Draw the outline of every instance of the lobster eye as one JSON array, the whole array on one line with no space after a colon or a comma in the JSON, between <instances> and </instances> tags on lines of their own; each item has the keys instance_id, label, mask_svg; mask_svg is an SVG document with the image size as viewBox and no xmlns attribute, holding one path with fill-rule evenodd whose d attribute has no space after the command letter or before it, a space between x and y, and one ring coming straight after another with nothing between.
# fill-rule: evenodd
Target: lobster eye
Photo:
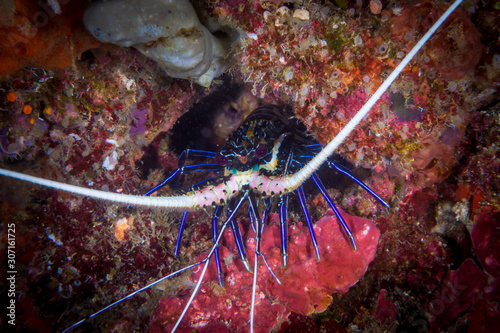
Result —
<instances>
[{"instance_id":1,"label":"lobster eye","mask_svg":"<svg viewBox=\"0 0 500 333\"><path fill-rule=\"evenodd\" d=\"M268 150L267 146L263 144L259 144L255 150L254 155L257 158L262 158L267 155L268 151Z\"/></svg>"},{"instance_id":2,"label":"lobster eye","mask_svg":"<svg viewBox=\"0 0 500 333\"><path fill-rule=\"evenodd\" d=\"M219 152L215 157L215 163L219 165L220 166L224 166L228 164L229 162L229 161L228 157L223 155Z\"/></svg>"}]
</instances>

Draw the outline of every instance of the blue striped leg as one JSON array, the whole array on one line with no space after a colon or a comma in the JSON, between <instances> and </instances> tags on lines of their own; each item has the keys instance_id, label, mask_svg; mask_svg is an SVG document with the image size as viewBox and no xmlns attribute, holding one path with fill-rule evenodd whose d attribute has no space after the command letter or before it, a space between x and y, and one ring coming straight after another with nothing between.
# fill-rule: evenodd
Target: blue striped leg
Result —
<instances>
[{"instance_id":1,"label":"blue striped leg","mask_svg":"<svg viewBox=\"0 0 500 333\"><path fill-rule=\"evenodd\" d=\"M298 186L298 193L300 202L306 219L310 234L315 250L317 257L318 261L320 261L320 256L319 249L315 235L309 212L308 211L307 204L304 192L302 186Z\"/></svg>"},{"instance_id":2,"label":"blue striped leg","mask_svg":"<svg viewBox=\"0 0 500 333\"><path fill-rule=\"evenodd\" d=\"M207 151L195 150L188 149L182 152L179 158L178 167L174 172L163 181L143 195L148 196L157 191L166 185L171 184L176 186L179 179L180 175L198 171L220 171L223 169L217 164L199 164L184 166L185 161L187 157L196 157L215 158L216 153ZM179 251L180 245L185 224L189 214L189 212L187 211L183 213L176 243L174 255L177 256Z\"/></svg>"},{"instance_id":3,"label":"blue striped leg","mask_svg":"<svg viewBox=\"0 0 500 333\"><path fill-rule=\"evenodd\" d=\"M165 186L169 184L175 184L180 176L180 175L198 171L221 171L222 167L217 164L198 164L194 165L185 166L178 168L169 176L163 181L152 189L143 195L148 196L153 193Z\"/></svg>"},{"instance_id":4,"label":"blue striped leg","mask_svg":"<svg viewBox=\"0 0 500 333\"><path fill-rule=\"evenodd\" d=\"M255 247L256 254L260 256L263 260L268 270L280 286L281 283L272 270L267 261L264 254L261 252L260 248L261 244L262 236L267 218L271 208L271 202L270 198L265 198L266 208L263 213L262 219L259 225L259 220L259 216L255 199L255 198L252 194L249 196L249 200L250 206L249 204L250 215L253 215L253 220L257 221L256 226L257 226L256 237L256 249Z\"/></svg>"},{"instance_id":5,"label":"blue striped leg","mask_svg":"<svg viewBox=\"0 0 500 333\"><path fill-rule=\"evenodd\" d=\"M178 159L178 168L169 176L163 181L145 194L143 195L147 196L155 192L161 188L169 184L173 184L176 188L180 176L183 174L198 171L220 171L223 169L217 164L199 164L187 166L184 166L185 162L187 158L192 157L215 158L216 153L208 151L196 150L191 149L187 149L182 152Z\"/></svg>"},{"instance_id":6,"label":"blue striped leg","mask_svg":"<svg viewBox=\"0 0 500 333\"><path fill-rule=\"evenodd\" d=\"M189 215L189 211L185 211L183 214L180 225L177 239L175 249L174 256L177 256L179 251L181 241L185 223Z\"/></svg>"},{"instance_id":7,"label":"blue striped leg","mask_svg":"<svg viewBox=\"0 0 500 333\"><path fill-rule=\"evenodd\" d=\"M366 191L370 194L378 201L383 205L389 210L390 208L389 204L388 204L376 193L360 180L350 173L349 170L340 164L332 162L329 162L329 165L334 167L338 171L352 179L354 181Z\"/></svg>"},{"instance_id":8,"label":"blue striped leg","mask_svg":"<svg viewBox=\"0 0 500 333\"><path fill-rule=\"evenodd\" d=\"M239 226L236 219L234 218L229 221L231 222L230 223L232 228L233 234L238 251L240 255L240 257L246 269L251 273L252 273L251 267L250 267L246 253L243 240L241 234ZM230 200L228 208L228 215L232 215L236 214L233 211L234 203L236 202L235 198L234 198Z\"/></svg>"},{"instance_id":9,"label":"blue striped leg","mask_svg":"<svg viewBox=\"0 0 500 333\"><path fill-rule=\"evenodd\" d=\"M281 248L284 268L287 264L288 250L288 209L287 211L288 203L288 195L283 195L280 200L279 207L280 222L281 240Z\"/></svg>"},{"instance_id":10,"label":"blue striped leg","mask_svg":"<svg viewBox=\"0 0 500 333\"><path fill-rule=\"evenodd\" d=\"M357 251L357 249L355 241L351 231L350 230L345 221L331 199L326 190L323 184L319 178L315 173L313 173L312 178L319 189L321 193L330 206L334 212L343 230L348 237L350 241L354 251Z\"/></svg>"},{"instance_id":11,"label":"blue striped leg","mask_svg":"<svg viewBox=\"0 0 500 333\"><path fill-rule=\"evenodd\" d=\"M223 210L223 206L217 206L212 220L212 225L213 239L214 243L217 241L219 221ZM219 249L218 244L214 252L215 256L215 260L218 274L219 285L223 288L223 277L219 253Z\"/></svg>"}]
</instances>

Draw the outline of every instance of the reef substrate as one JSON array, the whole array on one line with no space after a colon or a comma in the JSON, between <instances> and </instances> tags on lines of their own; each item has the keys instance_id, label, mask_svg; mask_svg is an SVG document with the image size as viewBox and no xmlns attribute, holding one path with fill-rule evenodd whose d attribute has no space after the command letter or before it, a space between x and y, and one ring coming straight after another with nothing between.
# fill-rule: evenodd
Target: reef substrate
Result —
<instances>
[{"instance_id":1,"label":"reef substrate","mask_svg":"<svg viewBox=\"0 0 500 333\"><path fill-rule=\"evenodd\" d=\"M117 192L143 194L176 168L178 153L190 142L216 149L245 116L260 103L287 103L321 143L331 140L446 7L442 1L383 3L380 13L371 11L370 1L337 1L329 3L266 1L192 1L201 14L242 33L241 44L233 50L236 61L229 72L207 89L184 80L168 78L155 62L132 49L97 43L80 27L86 1L41 1L44 5L60 3L61 13L52 15L36 1L5 1L0 23L6 46L0 53L3 77L0 83L0 160L5 168L71 184ZM260 267L258 298L282 316L281 332L335 329L339 331L487 331L499 323L498 225L499 221L500 127L498 93L500 84L499 9L496 2L466 1L405 71L338 151L352 166L352 171L392 205L387 213L360 188L341 181L333 171L328 191L347 214L372 221L381 234L375 256L365 273L355 275L348 290L328 287L313 297L308 292L292 295L273 287L266 268ZM112 205L2 178L0 190L1 218L16 224L17 314L18 330L48 332L62 329L135 290L198 259L212 244L208 215L202 211L191 214L178 257L173 256L180 213ZM192 288L193 277L189 271L102 314L87 324L86 330L127 332L153 330L169 302L183 302ZM228 314L224 296L241 298L239 320L247 320L250 290L236 289L218 290L214 276L201 287L207 292L198 296L198 303L205 299L211 306L201 317ZM293 279L287 279L274 246L266 256L289 291L299 282L306 262L299 265ZM313 195L308 198L314 220L332 220L322 199ZM292 243L308 240L300 212L291 212L297 237ZM197 128L181 146L172 136L177 120L187 129ZM237 268L239 259L229 260L227 273L249 282L251 275ZM47 13L48 24L39 28L31 18L36 13ZM186 175L184 183L193 184L208 176ZM310 260L311 251L293 250L292 254ZM227 239L225 257L237 256ZM268 318L257 310L260 325ZM4 263L8 253L2 247L0 257ZM192 116L187 124L182 119L192 113L202 116ZM307 302L304 308L297 306L298 298ZM12 45L8 32L19 37ZM175 189L165 189L160 195L175 193ZM6 226L2 224L2 240L6 237ZM339 249L349 244L340 238ZM223 324L221 332L233 326ZM200 324L196 330L210 329ZM320 264L329 265L327 257Z\"/></svg>"}]
</instances>

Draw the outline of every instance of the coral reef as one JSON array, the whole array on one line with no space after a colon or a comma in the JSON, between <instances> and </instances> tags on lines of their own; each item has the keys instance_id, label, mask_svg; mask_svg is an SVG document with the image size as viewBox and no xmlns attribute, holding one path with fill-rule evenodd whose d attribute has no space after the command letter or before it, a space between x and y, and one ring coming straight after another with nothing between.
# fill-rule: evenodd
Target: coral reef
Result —
<instances>
[{"instance_id":1,"label":"coral reef","mask_svg":"<svg viewBox=\"0 0 500 333\"><path fill-rule=\"evenodd\" d=\"M322 144L333 138L445 8L443 1L399 2L340 0L332 2L236 1L192 1L202 23L210 22L242 32L242 48L234 51L235 66L206 88L166 76L160 65L137 50L98 43L82 28L82 16L88 1L40 1L20 0L1 2L0 20L3 45L0 55L0 83L0 159L2 167L63 182L116 192L143 194L176 168L178 155L185 147L216 149L251 109L262 103L288 104ZM370 219L381 232L375 257L366 270L366 262L343 288L315 279L304 265L345 273L346 278L352 269L332 264L355 255L343 237L326 245L344 252L341 258L324 256L319 263L312 256L307 229L299 223L290 224L290 256L295 256L298 265L283 269L272 226L267 227L265 254L286 290L278 288L265 267L259 267L258 323L270 327L283 321L276 331L337 331L341 332L494 331L499 319L498 217L500 213L500 120L499 115L500 55L498 2L467 0L405 71L338 151L355 173L392 205L387 213L359 187L343 181L332 168L325 167L328 192L349 216ZM190 213L178 258L173 257L180 213L112 205L7 179L0 178L0 212L3 220L16 225L16 329L20 331L59 331L162 276L197 261L212 243L208 210ZM251 275L243 269L228 235L222 248L227 265L225 290L220 288L212 269L188 316L200 316L195 332L247 330ZM170 326L189 294L195 275L188 271L130 299L85 323L83 330L133 332L157 329L163 319ZM329 208L319 196L308 196L313 218L337 229L337 222L326 213ZM181 179L189 185L211 177L206 173L191 173ZM45 25L36 25L33 16L41 12L49 19ZM7 244L7 224L1 224L1 244ZM308 278L313 286L307 292L298 286ZM0 247L0 261L7 262L7 247ZM300 211L291 212L290 220L303 221ZM214 324L213 319L230 317L231 323ZM166 188L159 195L178 193L175 188ZM173 139L175 131L185 138L182 144ZM247 231L248 249L252 248L251 231ZM240 219L243 230L249 229L244 217Z\"/></svg>"}]
</instances>

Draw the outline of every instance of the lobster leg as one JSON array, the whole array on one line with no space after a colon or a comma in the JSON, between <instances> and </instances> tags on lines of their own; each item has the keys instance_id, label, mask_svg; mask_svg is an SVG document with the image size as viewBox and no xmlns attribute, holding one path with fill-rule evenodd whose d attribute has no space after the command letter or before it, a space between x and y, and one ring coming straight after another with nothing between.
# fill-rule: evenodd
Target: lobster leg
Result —
<instances>
[{"instance_id":1,"label":"lobster leg","mask_svg":"<svg viewBox=\"0 0 500 333\"><path fill-rule=\"evenodd\" d=\"M288 205L288 195L282 195L279 205L280 217L281 244L281 246L284 268L287 264L288 250L288 213L287 209Z\"/></svg>"},{"instance_id":2,"label":"lobster leg","mask_svg":"<svg viewBox=\"0 0 500 333\"><path fill-rule=\"evenodd\" d=\"M236 219L232 219L228 222L230 222L235 240L236 245L242 261L247 271L252 272L251 268L249 264L240 230L239 226ZM229 215L233 216L234 214L233 208L235 200L231 199L228 209Z\"/></svg>"},{"instance_id":3,"label":"lobster leg","mask_svg":"<svg viewBox=\"0 0 500 333\"><path fill-rule=\"evenodd\" d=\"M185 168L184 167L186 159L193 157L197 157L214 159L217 154L214 152L202 150L190 149L185 149L181 154L178 159L178 169L182 169L181 174L184 173L188 173L192 171L201 171L205 169L196 170L194 167L191 171L190 171ZM179 178L180 180L180 175L175 178L175 179L172 186L177 187L178 186ZM219 171L221 171L220 168Z\"/></svg>"},{"instance_id":4,"label":"lobster leg","mask_svg":"<svg viewBox=\"0 0 500 333\"><path fill-rule=\"evenodd\" d=\"M360 180L353 175L343 166L337 163L332 162L328 164L334 167L334 168L343 174L347 176L353 180L378 201L388 209L390 209L390 206L384 200L365 184Z\"/></svg>"},{"instance_id":5,"label":"lobster leg","mask_svg":"<svg viewBox=\"0 0 500 333\"><path fill-rule=\"evenodd\" d=\"M249 200L250 204L249 206L250 214L256 222L255 221L256 235L256 251L255 249L256 255L261 256L268 270L277 282L277 283L281 285L281 283L272 270L267 261L264 254L260 250L260 248L266 220L271 208L271 202L270 198L265 198L266 205L266 209L264 210L260 225L259 224L259 215L257 209L257 205L254 198L250 192Z\"/></svg>"},{"instance_id":6,"label":"lobster leg","mask_svg":"<svg viewBox=\"0 0 500 333\"><path fill-rule=\"evenodd\" d=\"M302 146L307 148L312 151L320 151L322 148L321 144L317 143L316 144L312 144L302 145Z\"/></svg>"},{"instance_id":7,"label":"lobster leg","mask_svg":"<svg viewBox=\"0 0 500 333\"><path fill-rule=\"evenodd\" d=\"M298 194L299 198L307 223L311 237L315 250L318 261L320 261L320 256L319 249L315 235L309 212L308 211L307 204L304 192L302 186L298 186Z\"/></svg>"},{"instance_id":8,"label":"lobster leg","mask_svg":"<svg viewBox=\"0 0 500 333\"><path fill-rule=\"evenodd\" d=\"M350 230L345 221L331 199L326 190L322 182L319 178L315 173L313 173L312 178L319 189L321 193L330 206L334 212L343 230L347 235L350 241L354 251L358 250L357 249L355 241L351 231Z\"/></svg>"},{"instance_id":9,"label":"lobster leg","mask_svg":"<svg viewBox=\"0 0 500 333\"><path fill-rule=\"evenodd\" d=\"M187 218L189 215L189 211L185 211L183 214L180 225L177 239L175 249L174 256L177 256L180 246L182 235Z\"/></svg>"},{"instance_id":10,"label":"lobster leg","mask_svg":"<svg viewBox=\"0 0 500 333\"><path fill-rule=\"evenodd\" d=\"M147 196L155 192L165 186L169 184L175 184L180 176L180 175L198 171L221 171L221 167L217 164L195 164L197 165L192 165L180 167L176 169L173 173L160 183L143 195Z\"/></svg>"},{"instance_id":11,"label":"lobster leg","mask_svg":"<svg viewBox=\"0 0 500 333\"><path fill-rule=\"evenodd\" d=\"M217 164L199 164L184 166L185 161L187 157L196 157L215 158L216 153L211 152L207 151L187 149L181 153L178 164L178 168L169 176L163 181L144 194L144 196L148 196L165 186L171 184L176 185L179 179L180 175L192 172L201 171L221 171L221 167ZM189 213L188 211L184 211L177 238L174 255L177 256L179 250L185 223L188 217Z\"/></svg>"},{"instance_id":12,"label":"lobster leg","mask_svg":"<svg viewBox=\"0 0 500 333\"><path fill-rule=\"evenodd\" d=\"M170 183L180 175L181 171L181 169L177 168L172 174L159 184L154 187L150 190L144 194L144 196L148 196L163 187Z\"/></svg>"},{"instance_id":13,"label":"lobster leg","mask_svg":"<svg viewBox=\"0 0 500 333\"><path fill-rule=\"evenodd\" d=\"M187 149L183 151L179 157L178 162L180 166L184 165L186 159L190 157L216 158L214 157L218 154L217 153L209 151L201 150L189 149Z\"/></svg>"},{"instance_id":14,"label":"lobster leg","mask_svg":"<svg viewBox=\"0 0 500 333\"><path fill-rule=\"evenodd\" d=\"M212 222L213 240L215 244L217 240L218 228L219 221L223 210L222 206L217 206L212 219ZM217 247L214 252L215 256L215 260L218 274L219 285L223 288L223 276L222 271L219 254L219 248Z\"/></svg>"},{"instance_id":15,"label":"lobster leg","mask_svg":"<svg viewBox=\"0 0 500 333\"><path fill-rule=\"evenodd\" d=\"M271 207L271 202L270 198L265 198L266 204L266 208L263 212L262 219L260 225L258 224L259 216L257 208L257 203L255 202L255 198L251 195L249 199L250 204L249 209L251 214L254 218L255 222L256 242L257 240L256 247L256 253L261 254L260 250L261 240L260 236L261 237L264 230L264 225Z\"/></svg>"},{"instance_id":16,"label":"lobster leg","mask_svg":"<svg viewBox=\"0 0 500 333\"><path fill-rule=\"evenodd\" d=\"M255 300L256 291L257 285L258 263L258 259L260 252L260 246L262 233L263 229L265 214L263 214L262 227L259 223L259 215L257 209L257 207L254 196L251 192L250 194L249 199L249 204L250 216L254 215L253 216L255 226L256 238L256 244L254 260L254 267L253 276L251 304L250 319L250 332L253 333L254 329ZM266 210L269 210L269 204L268 206Z\"/></svg>"},{"instance_id":17,"label":"lobster leg","mask_svg":"<svg viewBox=\"0 0 500 333\"><path fill-rule=\"evenodd\" d=\"M252 228L252 230L256 233L257 233L256 226L255 218L256 220L256 218L252 212L251 206L249 206L248 211L249 216L250 220L250 224Z\"/></svg>"},{"instance_id":18,"label":"lobster leg","mask_svg":"<svg viewBox=\"0 0 500 333\"><path fill-rule=\"evenodd\" d=\"M190 157L196 157L209 158L214 159L217 153L208 151L191 149L185 149L181 154L178 159L178 166L176 170L169 176L163 181L145 194L143 195L147 196L153 193L168 184L173 184L175 188L177 186L180 175L196 171L221 171L221 167L217 164L201 164L186 166L184 166L186 159Z\"/></svg>"}]
</instances>

